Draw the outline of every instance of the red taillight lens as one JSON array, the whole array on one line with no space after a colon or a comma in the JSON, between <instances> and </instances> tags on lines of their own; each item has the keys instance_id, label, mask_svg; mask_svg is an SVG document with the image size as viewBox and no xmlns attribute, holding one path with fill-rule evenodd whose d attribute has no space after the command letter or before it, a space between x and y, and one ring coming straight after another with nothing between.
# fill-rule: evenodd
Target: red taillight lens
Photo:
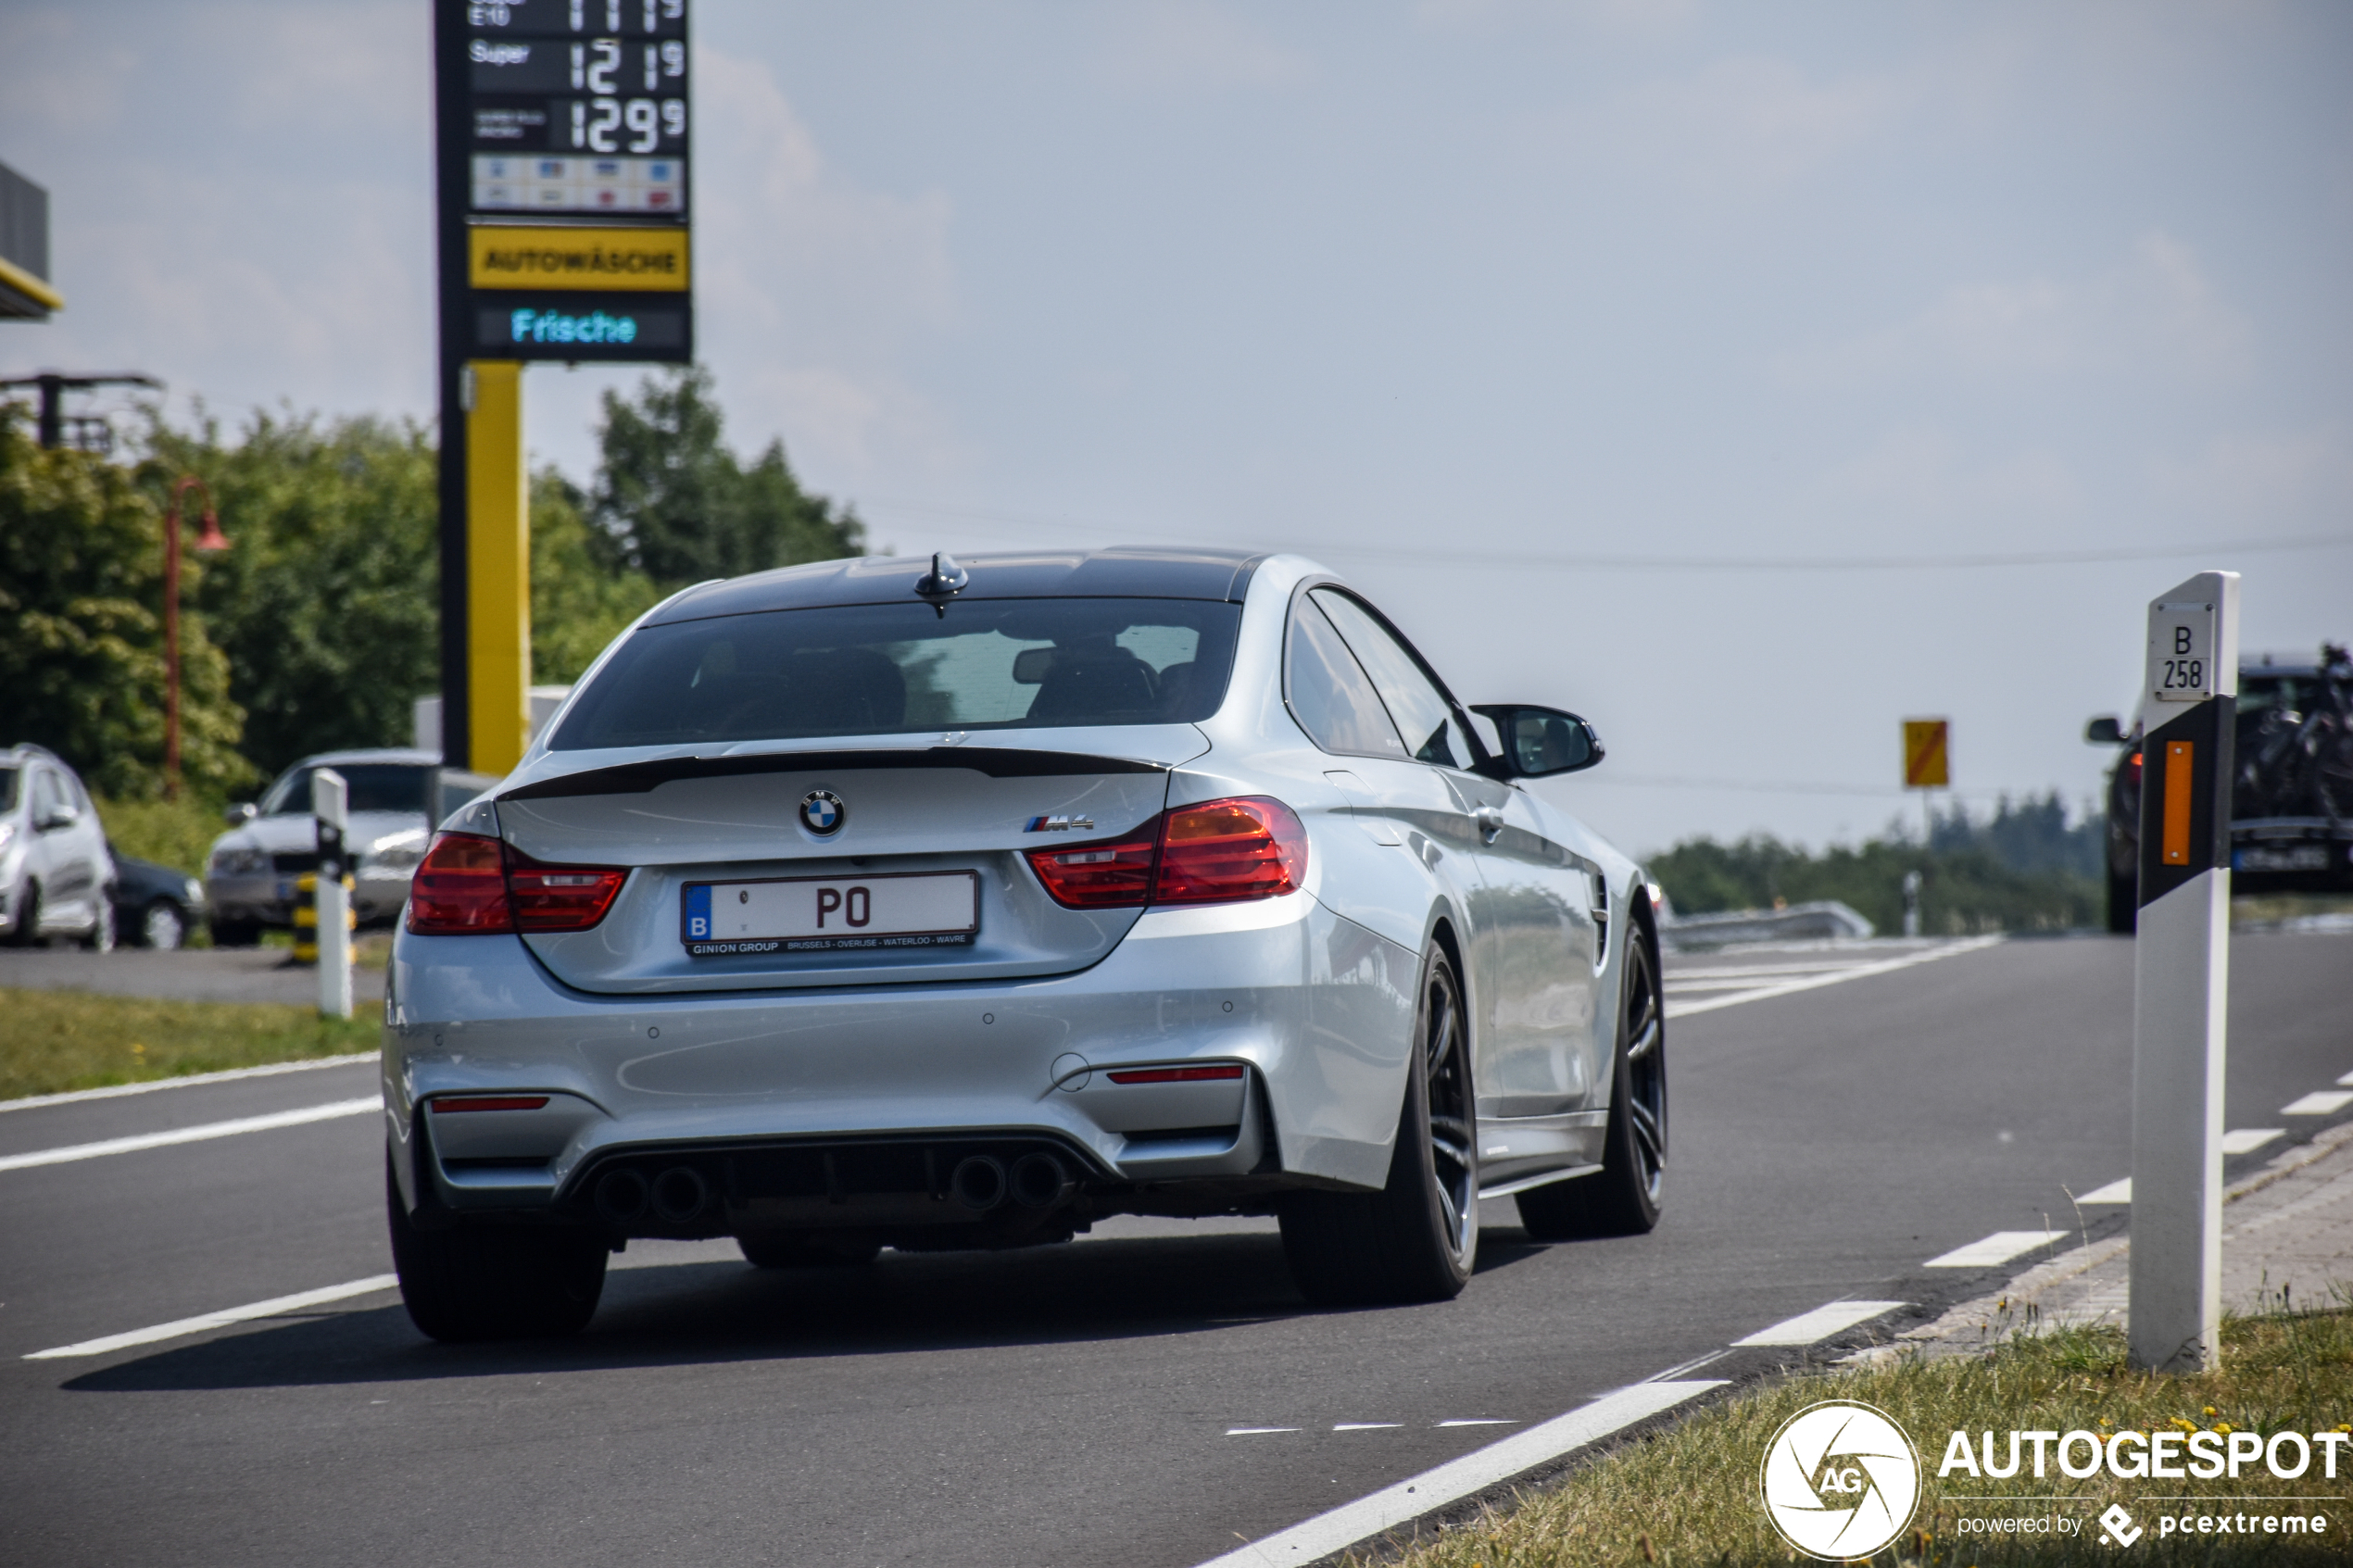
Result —
<instances>
[{"instance_id":1,"label":"red taillight lens","mask_svg":"<svg viewBox=\"0 0 2353 1568\"><path fill-rule=\"evenodd\" d=\"M1293 892L1304 883L1308 850L1303 826L1289 807L1269 797L1233 797L1172 810L1122 841L1026 852L1042 884L1058 902L1072 908L1137 907L1151 903L1197 903L1262 898Z\"/></svg>"},{"instance_id":2,"label":"red taillight lens","mask_svg":"<svg viewBox=\"0 0 2353 1568\"><path fill-rule=\"evenodd\" d=\"M541 864L510 847L507 851L507 878L510 897L518 926L524 932L584 930L597 925L606 914L627 875L623 869L558 866Z\"/></svg>"},{"instance_id":3,"label":"red taillight lens","mask_svg":"<svg viewBox=\"0 0 2353 1568\"><path fill-rule=\"evenodd\" d=\"M435 1113L487 1111L537 1110L548 1103L548 1096L501 1096L497 1097L472 1097L435 1098L427 1102Z\"/></svg>"},{"instance_id":4,"label":"red taillight lens","mask_svg":"<svg viewBox=\"0 0 2353 1568\"><path fill-rule=\"evenodd\" d=\"M538 931L573 931L594 927L606 915L627 873L622 869L545 865L487 836L446 832L434 839L411 884L407 929L418 935L470 935Z\"/></svg>"},{"instance_id":5,"label":"red taillight lens","mask_svg":"<svg viewBox=\"0 0 2353 1568\"><path fill-rule=\"evenodd\" d=\"M1164 817L1159 869L1151 900L1156 903L1187 903L1260 898L1291 893L1303 883L1307 861L1307 839L1300 821L1288 806L1268 797L1234 797L1172 810Z\"/></svg>"},{"instance_id":6,"label":"red taillight lens","mask_svg":"<svg viewBox=\"0 0 2353 1568\"><path fill-rule=\"evenodd\" d=\"M1239 1080L1244 1076L1244 1069L1239 1064L1114 1071L1106 1074L1114 1084L1126 1085Z\"/></svg>"},{"instance_id":7,"label":"red taillight lens","mask_svg":"<svg viewBox=\"0 0 2353 1568\"><path fill-rule=\"evenodd\" d=\"M1146 905L1151 894L1157 848L1156 822L1127 840L1110 844L1090 844L1065 849L1027 851L1027 857L1041 884L1058 902L1072 908L1104 908Z\"/></svg>"},{"instance_id":8,"label":"red taillight lens","mask_svg":"<svg viewBox=\"0 0 2353 1568\"><path fill-rule=\"evenodd\" d=\"M500 841L479 835L444 832L434 839L411 883L406 929L418 935L463 935L506 933L516 930L508 896Z\"/></svg>"}]
</instances>

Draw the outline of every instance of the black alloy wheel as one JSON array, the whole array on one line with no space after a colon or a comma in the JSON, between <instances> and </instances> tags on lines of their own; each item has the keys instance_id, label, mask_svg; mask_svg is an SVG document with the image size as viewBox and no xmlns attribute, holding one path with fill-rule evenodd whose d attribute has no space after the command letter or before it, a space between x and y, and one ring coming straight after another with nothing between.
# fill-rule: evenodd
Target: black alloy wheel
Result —
<instances>
[{"instance_id":1,"label":"black alloy wheel","mask_svg":"<svg viewBox=\"0 0 2353 1568\"><path fill-rule=\"evenodd\" d=\"M28 947L39 945L41 941L39 928L42 913L42 897L38 883L28 879L19 893L14 926L7 938L10 946Z\"/></svg>"},{"instance_id":2,"label":"black alloy wheel","mask_svg":"<svg viewBox=\"0 0 2353 1568\"><path fill-rule=\"evenodd\" d=\"M570 1336L580 1332L595 1313L604 1280L610 1248L595 1233L568 1230L468 1225L438 1230L419 1229L411 1220L396 1185L388 1151L385 1176L391 1248L405 1307L418 1329L438 1341L456 1342Z\"/></svg>"},{"instance_id":3,"label":"black alloy wheel","mask_svg":"<svg viewBox=\"0 0 2353 1568\"><path fill-rule=\"evenodd\" d=\"M1624 961L1619 1018L1603 1169L1593 1174L1521 1192L1516 1198L1525 1228L1532 1239L1546 1241L1647 1233L1655 1226L1663 1205L1665 1168L1668 1145L1668 1098L1661 993L1655 959L1640 934L1633 934Z\"/></svg>"},{"instance_id":4,"label":"black alloy wheel","mask_svg":"<svg viewBox=\"0 0 2353 1568\"><path fill-rule=\"evenodd\" d=\"M1476 1116L1466 1016L1451 957L1434 947L1425 964L1399 1126L1385 1187L1374 1193L1299 1192L1286 1196L1279 1215L1286 1256L1302 1293L1317 1305L1354 1305L1443 1300L1460 1294L1475 1267L1478 1237Z\"/></svg>"}]
</instances>

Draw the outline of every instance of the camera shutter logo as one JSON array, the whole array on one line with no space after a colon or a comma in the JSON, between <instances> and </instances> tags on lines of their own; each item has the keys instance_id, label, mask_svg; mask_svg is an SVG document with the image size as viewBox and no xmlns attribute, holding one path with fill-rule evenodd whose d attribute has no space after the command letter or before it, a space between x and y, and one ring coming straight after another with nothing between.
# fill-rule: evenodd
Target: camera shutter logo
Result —
<instances>
[{"instance_id":1,"label":"camera shutter logo","mask_svg":"<svg viewBox=\"0 0 2353 1568\"><path fill-rule=\"evenodd\" d=\"M808 792L800 803L799 813L804 824L813 833L822 836L829 836L837 832L846 820L846 807L839 797L830 790L818 789Z\"/></svg>"},{"instance_id":2,"label":"camera shutter logo","mask_svg":"<svg viewBox=\"0 0 2353 1568\"><path fill-rule=\"evenodd\" d=\"M1767 1449L1761 1478L1762 1502L1777 1529L1791 1546L1823 1561L1867 1557L1887 1547L1911 1523L1919 1497L1919 1461L1910 1439L1889 1416L1870 1406L1852 1401L1825 1401L1801 1411L1781 1426Z\"/></svg>"}]
</instances>

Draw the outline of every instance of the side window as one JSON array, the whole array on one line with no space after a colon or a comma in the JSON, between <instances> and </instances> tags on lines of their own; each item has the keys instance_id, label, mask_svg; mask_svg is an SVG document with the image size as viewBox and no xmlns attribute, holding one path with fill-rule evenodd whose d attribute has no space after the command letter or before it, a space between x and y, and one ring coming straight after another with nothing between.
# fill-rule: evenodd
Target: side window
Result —
<instances>
[{"instance_id":1,"label":"side window","mask_svg":"<svg viewBox=\"0 0 2353 1568\"><path fill-rule=\"evenodd\" d=\"M1286 687L1292 711L1315 744L1327 752L1405 759L1406 751L1366 676L1324 614L1311 602L1302 599L1294 614L1288 641Z\"/></svg>"},{"instance_id":2,"label":"side window","mask_svg":"<svg viewBox=\"0 0 2353 1568\"><path fill-rule=\"evenodd\" d=\"M1467 767L1474 755L1447 699L1404 646L1353 599L1328 589L1315 589L1308 596L1325 609L1364 667L1416 759L1458 768Z\"/></svg>"},{"instance_id":3,"label":"side window","mask_svg":"<svg viewBox=\"0 0 2353 1568\"><path fill-rule=\"evenodd\" d=\"M45 822L56 810L67 805L68 801L62 780L53 771L44 769L36 773L32 803L34 822Z\"/></svg>"}]
</instances>

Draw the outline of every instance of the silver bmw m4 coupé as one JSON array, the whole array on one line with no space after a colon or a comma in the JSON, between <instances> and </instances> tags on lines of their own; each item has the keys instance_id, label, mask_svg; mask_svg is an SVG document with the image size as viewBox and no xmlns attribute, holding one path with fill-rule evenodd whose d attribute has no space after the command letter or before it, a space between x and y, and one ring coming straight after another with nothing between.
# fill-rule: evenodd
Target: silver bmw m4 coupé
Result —
<instances>
[{"instance_id":1,"label":"silver bmw m4 coup\u00e9","mask_svg":"<svg viewBox=\"0 0 2353 1568\"><path fill-rule=\"evenodd\" d=\"M605 651L512 775L445 822L416 875L391 960L383 1051L391 1236L407 1308L426 1334L450 1339L577 1331L595 1311L608 1255L631 1237L734 1238L759 1267L862 1263L881 1250L1005 1248L1064 1241L1105 1215L1276 1214L1297 1286L1317 1303L1442 1299L1462 1290L1476 1261L1478 1198L1511 1194L1534 1237L1649 1230L1660 1211L1667 1106L1653 889L1638 866L1518 782L1592 766L1603 749L1584 720L1543 707L1463 704L1378 608L1305 558L1186 549L825 562L693 587L650 611Z\"/></svg>"}]
</instances>

